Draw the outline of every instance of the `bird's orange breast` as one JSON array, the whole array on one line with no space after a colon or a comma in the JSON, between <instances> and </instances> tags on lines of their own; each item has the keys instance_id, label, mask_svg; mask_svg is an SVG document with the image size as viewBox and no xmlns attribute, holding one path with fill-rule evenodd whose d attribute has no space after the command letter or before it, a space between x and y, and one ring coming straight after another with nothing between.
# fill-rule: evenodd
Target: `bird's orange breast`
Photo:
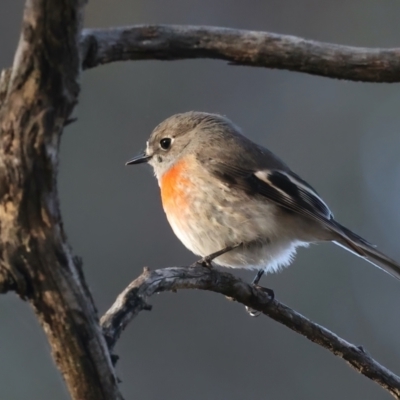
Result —
<instances>
[{"instance_id":1,"label":"bird's orange breast","mask_svg":"<svg viewBox=\"0 0 400 400\"><path fill-rule=\"evenodd\" d=\"M163 207L166 213L171 216L176 215L185 210L185 208L189 206L188 202L191 188L193 185L189 178L189 162L186 160L181 160L172 166L168 171L164 173L160 180L161 195Z\"/></svg>"}]
</instances>

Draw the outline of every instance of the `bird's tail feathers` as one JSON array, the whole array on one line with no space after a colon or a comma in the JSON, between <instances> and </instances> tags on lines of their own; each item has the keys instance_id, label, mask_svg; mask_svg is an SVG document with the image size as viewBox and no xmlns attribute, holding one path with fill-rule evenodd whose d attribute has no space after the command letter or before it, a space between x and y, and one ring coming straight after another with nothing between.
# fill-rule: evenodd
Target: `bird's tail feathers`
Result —
<instances>
[{"instance_id":1,"label":"bird's tail feathers","mask_svg":"<svg viewBox=\"0 0 400 400\"><path fill-rule=\"evenodd\" d=\"M335 228L334 231L339 234L339 238L333 241L338 245L358 256L363 258L375 266L383 270L392 276L400 280L400 264L394 260L377 250L375 246L335 221L334 224Z\"/></svg>"}]
</instances>

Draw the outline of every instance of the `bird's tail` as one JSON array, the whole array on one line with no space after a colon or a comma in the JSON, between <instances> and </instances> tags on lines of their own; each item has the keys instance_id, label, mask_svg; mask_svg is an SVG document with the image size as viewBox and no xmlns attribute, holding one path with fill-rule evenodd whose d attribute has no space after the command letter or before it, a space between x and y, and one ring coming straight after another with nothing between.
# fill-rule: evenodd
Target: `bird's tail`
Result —
<instances>
[{"instance_id":1,"label":"bird's tail","mask_svg":"<svg viewBox=\"0 0 400 400\"><path fill-rule=\"evenodd\" d=\"M334 221L335 228L335 232L339 234L339 239L334 240L335 243L356 255L363 258L375 266L383 270L392 276L400 280L400 264L379 251L371 244L364 239L338 223Z\"/></svg>"}]
</instances>

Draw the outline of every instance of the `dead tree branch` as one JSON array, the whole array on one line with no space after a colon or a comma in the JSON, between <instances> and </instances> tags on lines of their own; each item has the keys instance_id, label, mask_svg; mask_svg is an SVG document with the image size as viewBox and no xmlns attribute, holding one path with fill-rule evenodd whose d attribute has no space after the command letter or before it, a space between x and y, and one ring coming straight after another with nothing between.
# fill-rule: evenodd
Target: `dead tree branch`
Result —
<instances>
[{"instance_id":1,"label":"dead tree branch","mask_svg":"<svg viewBox=\"0 0 400 400\"><path fill-rule=\"evenodd\" d=\"M98 324L96 309L85 284L78 261L72 256L62 225L56 184L60 135L65 122L69 117L76 103L80 88L78 81L80 72L79 39L84 4L84 0L27 0L24 11L21 35L12 68L1 75L0 87L0 292L12 289L30 302L48 338L55 361L65 380L72 398L78 400L121 399L107 346Z\"/></svg>"},{"instance_id":2,"label":"dead tree branch","mask_svg":"<svg viewBox=\"0 0 400 400\"><path fill-rule=\"evenodd\" d=\"M91 68L111 62L129 60L176 60L204 58L225 60L234 65L274 68L300 72L332 78L369 82L400 82L400 48L386 49L363 48L324 43L292 36L263 32L203 26L139 25L135 26L106 29L87 29L83 31L81 42L84 68Z\"/></svg>"},{"instance_id":3,"label":"dead tree branch","mask_svg":"<svg viewBox=\"0 0 400 400\"><path fill-rule=\"evenodd\" d=\"M112 349L125 327L143 310L148 310L152 308L147 302L149 297L158 292L173 291L180 289L197 289L211 291L225 295L245 305L262 313L328 350L335 355L345 360L360 373L377 383L393 395L396 399L400 399L400 378L373 359L361 346L356 346L346 341L327 329L313 322L275 299L271 302L268 296L263 290L253 286L228 273L200 266L194 267L177 267L161 269L151 271L147 269L120 294L112 306L101 319L101 325L108 344Z\"/></svg>"}]
</instances>

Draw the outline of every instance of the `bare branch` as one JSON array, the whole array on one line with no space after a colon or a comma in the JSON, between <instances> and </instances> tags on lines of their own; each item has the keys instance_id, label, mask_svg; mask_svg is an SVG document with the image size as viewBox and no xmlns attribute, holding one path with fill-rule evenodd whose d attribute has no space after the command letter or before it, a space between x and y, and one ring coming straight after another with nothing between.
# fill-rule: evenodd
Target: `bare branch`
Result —
<instances>
[{"instance_id":1,"label":"bare branch","mask_svg":"<svg viewBox=\"0 0 400 400\"><path fill-rule=\"evenodd\" d=\"M202 58L227 60L230 64L291 70L325 77L368 82L400 82L400 48L386 49L361 48L318 42L293 36L262 32L214 27L200 26L140 25L136 26L106 29L87 29L83 31L81 42L84 68L92 68L99 65L117 61L132 60L176 60Z\"/></svg>"},{"instance_id":2,"label":"bare branch","mask_svg":"<svg viewBox=\"0 0 400 400\"><path fill-rule=\"evenodd\" d=\"M73 257L62 226L56 182L58 163L58 150L62 127L69 118L76 103L80 88L78 82L81 66L78 40L80 32L84 0L26 0L21 35L11 71L3 72L0 81L0 291L13 289L22 297L31 303L48 338L55 361L65 380L72 398L78 400L113 400L121 398L107 346L98 324L96 309L81 273L79 261Z\"/></svg>"},{"instance_id":3,"label":"bare branch","mask_svg":"<svg viewBox=\"0 0 400 400\"><path fill-rule=\"evenodd\" d=\"M330 351L335 355L345 360L356 370L377 383L393 395L396 399L400 399L400 378L374 360L361 346L356 346L346 341L327 329L315 323L276 300L271 301L266 293L260 288L252 286L228 273L199 266L194 267L178 267L168 268L151 271L147 269L120 294L113 305L101 319L101 325L108 344L112 349L124 329L133 318L137 316L139 312L151 308L147 302L148 298L155 293L167 291L175 291L179 289L195 289L206 290L220 293L264 314Z\"/></svg>"}]
</instances>

